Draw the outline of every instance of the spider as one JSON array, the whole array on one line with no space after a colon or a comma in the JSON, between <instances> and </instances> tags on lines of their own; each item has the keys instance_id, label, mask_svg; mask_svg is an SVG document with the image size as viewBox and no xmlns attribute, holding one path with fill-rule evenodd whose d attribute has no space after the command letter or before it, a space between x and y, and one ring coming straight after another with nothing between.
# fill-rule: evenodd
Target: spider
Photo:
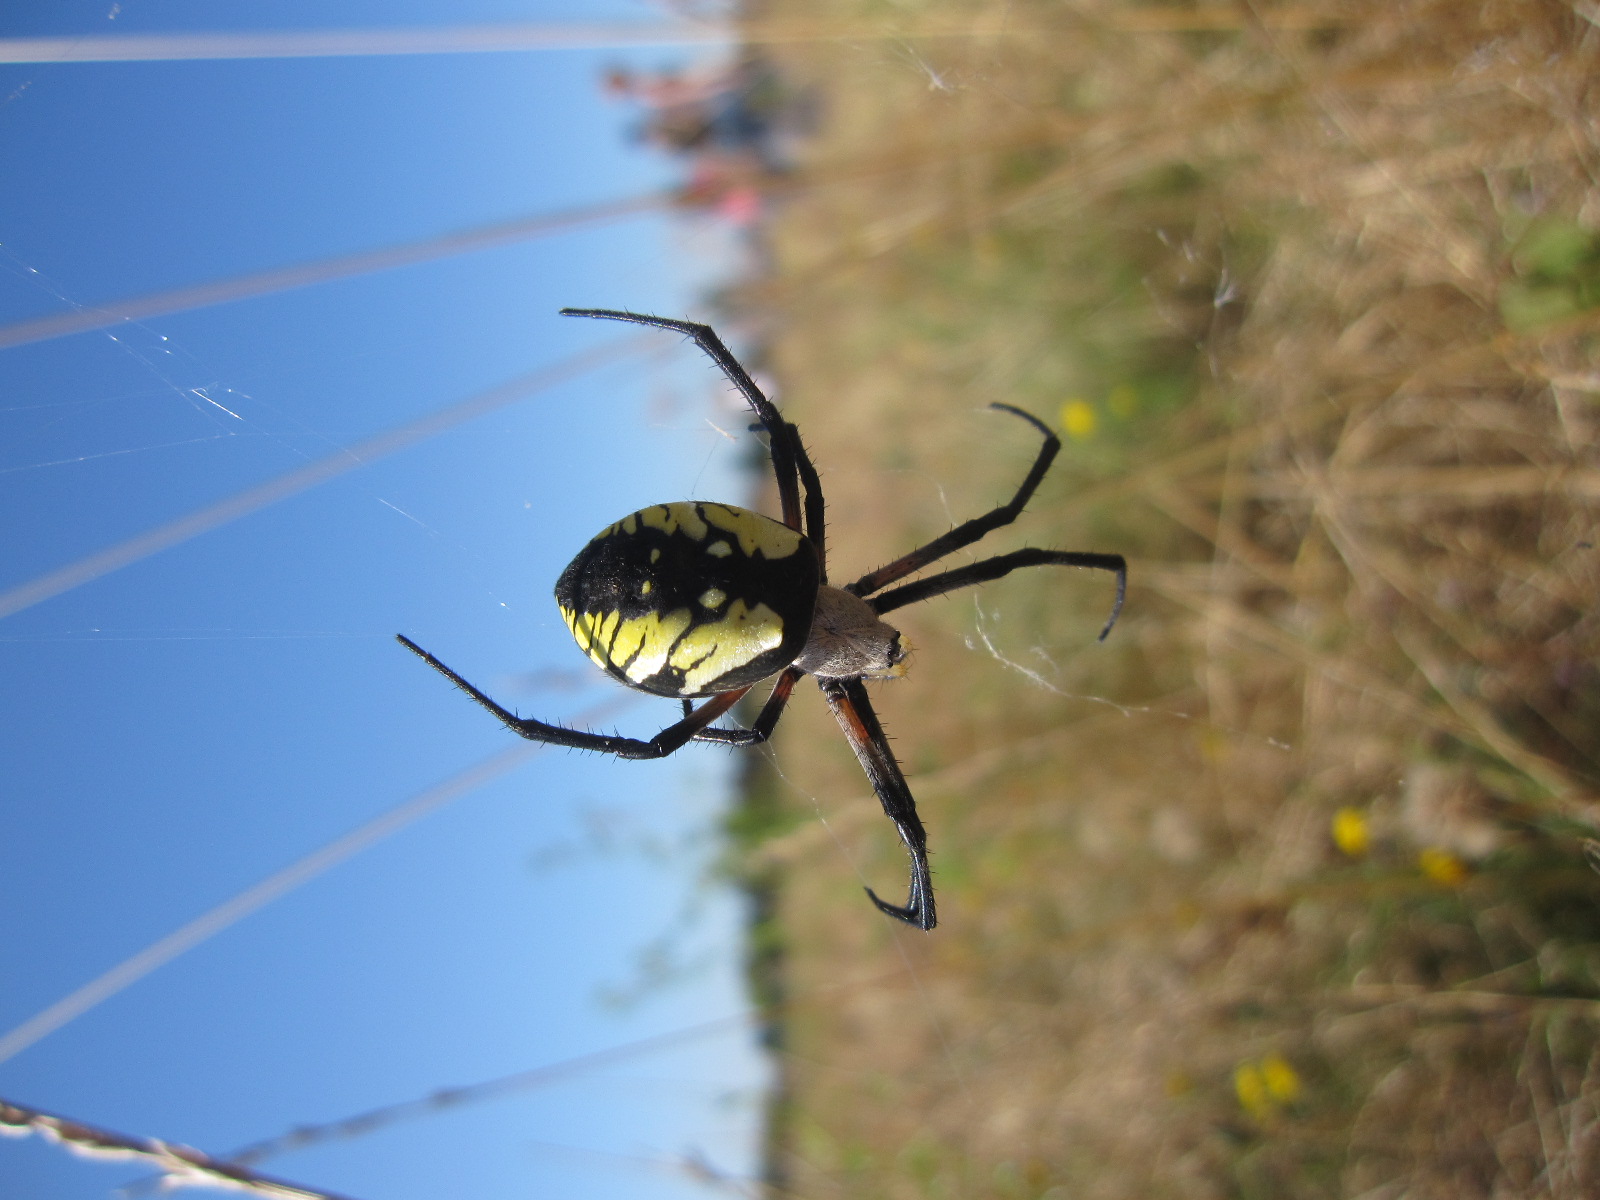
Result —
<instances>
[{"instance_id":1,"label":"spider","mask_svg":"<svg viewBox=\"0 0 1600 1200\"><path fill-rule=\"evenodd\" d=\"M644 508L605 528L581 550L555 583L556 603L578 644L602 670L630 687L682 701L684 716L648 740L572 729L515 715L402 634L398 640L517 734L533 741L639 759L662 759L693 740L745 747L768 740L798 680L812 674L911 857L907 903L894 905L865 889L878 910L927 931L935 927L936 915L925 833L910 791L867 696L865 681L901 675L907 654L900 633L879 618L887 612L1033 566L1052 564L1106 570L1116 576L1116 596L1101 641L1115 623L1126 593L1126 564L1122 555L1027 548L993 556L882 590L1017 519L1059 452L1059 440L1038 418L1005 403L989 405L1029 423L1044 437L1043 445L1013 499L840 588L827 583L823 490L795 426L785 420L709 325L621 311L567 308L562 315L624 321L682 333L707 354L745 398L768 437L782 520L723 503L677 502ZM713 725L758 682L776 675L773 689L749 730Z\"/></svg>"}]
</instances>

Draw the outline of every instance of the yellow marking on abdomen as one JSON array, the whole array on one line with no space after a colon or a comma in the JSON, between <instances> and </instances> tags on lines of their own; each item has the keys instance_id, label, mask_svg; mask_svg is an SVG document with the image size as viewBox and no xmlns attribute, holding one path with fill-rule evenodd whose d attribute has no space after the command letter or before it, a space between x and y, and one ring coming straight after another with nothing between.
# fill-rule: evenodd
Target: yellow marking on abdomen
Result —
<instances>
[{"instance_id":1,"label":"yellow marking on abdomen","mask_svg":"<svg viewBox=\"0 0 1600 1200\"><path fill-rule=\"evenodd\" d=\"M744 555L751 558L758 549L766 559L784 558L796 553L803 539L798 532L761 514L733 506L713 503L706 503L699 506L701 514L709 524L735 536Z\"/></svg>"},{"instance_id":2,"label":"yellow marking on abdomen","mask_svg":"<svg viewBox=\"0 0 1600 1200\"><path fill-rule=\"evenodd\" d=\"M752 610L742 599L736 599L721 619L702 623L683 637L671 654L669 665L684 672L684 693L691 694L702 691L708 684L779 646L783 639L783 619L767 605L758 603Z\"/></svg>"},{"instance_id":3,"label":"yellow marking on abdomen","mask_svg":"<svg viewBox=\"0 0 1600 1200\"><path fill-rule=\"evenodd\" d=\"M580 648L587 653L591 643L596 617L590 614L581 614L563 607L559 609L564 620Z\"/></svg>"},{"instance_id":4,"label":"yellow marking on abdomen","mask_svg":"<svg viewBox=\"0 0 1600 1200\"><path fill-rule=\"evenodd\" d=\"M658 673L666 663L671 648L691 623L692 617L688 609L679 609L666 614L650 613L621 622L611 646L610 665L623 670L626 677L636 683L641 683Z\"/></svg>"},{"instance_id":5,"label":"yellow marking on abdomen","mask_svg":"<svg viewBox=\"0 0 1600 1200\"><path fill-rule=\"evenodd\" d=\"M697 541L703 540L709 531L698 510L699 506L689 501L654 506L635 513L641 524L670 535L681 531L686 536Z\"/></svg>"},{"instance_id":6,"label":"yellow marking on abdomen","mask_svg":"<svg viewBox=\"0 0 1600 1200\"><path fill-rule=\"evenodd\" d=\"M619 613L574 613L564 608L560 610L579 647L602 669L621 669L631 681L642 682L661 670L673 645L691 623L692 617L688 609L680 609L666 614L650 613L624 620Z\"/></svg>"}]
</instances>

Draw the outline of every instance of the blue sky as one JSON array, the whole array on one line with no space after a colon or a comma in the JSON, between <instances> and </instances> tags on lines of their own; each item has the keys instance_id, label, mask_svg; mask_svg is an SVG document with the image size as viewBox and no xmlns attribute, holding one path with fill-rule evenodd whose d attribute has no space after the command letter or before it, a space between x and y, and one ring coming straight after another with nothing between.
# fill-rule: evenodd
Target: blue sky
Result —
<instances>
[{"instance_id":1,"label":"blue sky","mask_svg":"<svg viewBox=\"0 0 1600 1200\"><path fill-rule=\"evenodd\" d=\"M603 723L646 735L674 718L671 704L629 697L589 667L558 619L549 590L564 563L600 527L647 502L745 494L743 419L694 350L664 341L0 620L6 694L0 810L0 1036L183 923L415 794L507 748L508 735L392 642L404 631L521 712L562 720L619 699ZM110 1127L224 1151L269 1135L740 1013L737 901L703 879L730 766L725 750L698 746L667 763L629 764L552 750L429 814L193 950L0 1065L0 1095ZM666 48L454 56L0 66L0 326L130 296L663 189L673 169L627 143L631 112L600 97L601 65L686 63L691 52ZM736 264L717 232L650 214L439 261L0 351L0 591L580 350L630 337L626 327L558 318L564 304L705 316L701 293ZM666 1197L706 1194L671 1163L690 1150L736 1175L752 1172L764 1064L736 1027L497 1101L269 1160L263 1170L371 1200L513 1194ZM97 0L0 15L0 37L662 18L655 6L470 0L244 6ZM104 1195L140 1170L83 1161L36 1140L0 1142L0 1194L65 1200Z\"/></svg>"}]
</instances>

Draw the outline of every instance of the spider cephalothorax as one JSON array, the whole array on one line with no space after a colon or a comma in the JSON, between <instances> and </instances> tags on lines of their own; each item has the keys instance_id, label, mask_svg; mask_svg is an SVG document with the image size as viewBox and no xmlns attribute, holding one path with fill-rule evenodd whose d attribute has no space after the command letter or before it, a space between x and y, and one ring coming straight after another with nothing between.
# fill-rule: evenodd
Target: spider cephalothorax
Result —
<instances>
[{"instance_id":1,"label":"spider cephalothorax","mask_svg":"<svg viewBox=\"0 0 1600 1200\"><path fill-rule=\"evenodd\" d=\"M882 590L1017 518L1059 451L1059 440L1038 419L1007 404L990 405L1030 423L1045 439L1032 467L1012 500L841 588L827 584L823 498L818 477L799 438L708 325L617 311L565 309L566 315L622 320L682 332L710 356L745 397L768 436L783 520L719 502L678 502L645 508L609 525L584 547L555 584L556 603L579 645L599 667L629 686L684 702L684 716L648 741L571 729L516 716L404 636L399 640L521 736L531 740L643 759L665 757L693 739L743 747L767 740L800 677L813 675L910 855L912 868L908 902L895 906L866 891L880 910L926 930L937 923L924 833L911 794L867 697L864 681L901 674L907 656L900 634L880 617L899 607L1004 576L1021 567L1051 564L1110 570L1117 578L1116 598L1102 640L1116 620L1125 593L1126 565L1121 555L1028 549L995 556ZM756 684L774 675L777 682L750 729L728 729L713 724Z\"/></svg>"}]
</instances>

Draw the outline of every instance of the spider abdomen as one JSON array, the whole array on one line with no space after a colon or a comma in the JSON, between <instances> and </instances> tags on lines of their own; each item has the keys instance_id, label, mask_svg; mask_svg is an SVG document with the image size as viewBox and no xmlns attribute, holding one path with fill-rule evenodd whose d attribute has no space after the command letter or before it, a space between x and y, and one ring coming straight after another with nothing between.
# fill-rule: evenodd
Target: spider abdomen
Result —
<instances>
[{"instance_id":1,"label":"spider abdomen","mask_svg":"<svg viewBox=\"0 0 1600 1200\"><path fill-rule=\"evenodd\" d=\"M799 532L761 514L735 506L704 502L677 502L642 509L605 528L583 548L558 579L554 592L564 620L581 647L599 667L629 686L668 697L704 696L744 688L788 666L804 647L812 625L820 582L820 567L814 545Z\"/></svg>"}]
</instances>

